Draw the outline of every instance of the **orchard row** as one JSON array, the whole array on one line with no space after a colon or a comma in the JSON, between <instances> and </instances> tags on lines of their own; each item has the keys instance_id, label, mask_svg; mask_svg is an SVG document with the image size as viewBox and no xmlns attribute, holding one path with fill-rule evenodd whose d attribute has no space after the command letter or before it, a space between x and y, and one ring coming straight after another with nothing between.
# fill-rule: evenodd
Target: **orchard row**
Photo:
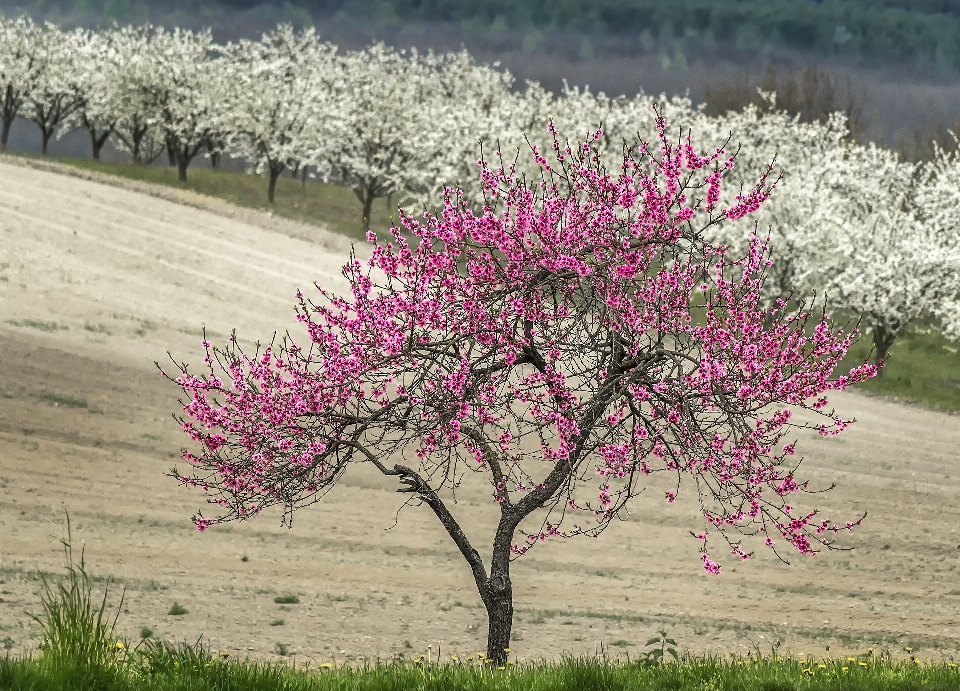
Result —
<instances>
[{"instance_id":1,"label":"orchard row","mask_svg":"<svg viewBox=\"0 0 960 691\"><path fill-rule=\"evenodd\" d=\"M960 337L960 159L943 151L926 165L903 162L892 151L851 142L842 113L822 123L803 123L777 109L775 93L767 95L768 107L709 117L686 98L612 97L570 87L555 95L535 83L518 84L507 71L478 63L465 51L443 55L396 50L380 45L345 53L313 33L281 26L259 39L216 45L209 32L169 31L149 26L67 31L21 19L0 19L0 86L2 90L2 146L16 117L32 120L41 130L44 152L51 138L76 128L88 132L95 159L108 138L140 164L168 154L183 180L196 157L210 157L215 166L223 153L246 160L256 172L267 174L271 202L278 177L287 169L348 186L355 192L367 220L375 198L391 196L409 204L437 205L446 186L458 184L477 205L483 202L477 159L515 161L520 171L539 175L530 146L551 157L550 121L562 138L585 142L617 161L622 145L655 138L655 103L667 115L674 138L691 132L698 147L724 145L737 156L733 177L748 190L772 159L783 178L770 201L749 221L722 224L722 242L744 251L756 225L761 235L770 234L773 257L766 298L826 299L830 309L863 316L863 326L872 333L878 359L886 355L898 335L919 322L937 324L949 337Z\"/></svg>"}]
</instances>

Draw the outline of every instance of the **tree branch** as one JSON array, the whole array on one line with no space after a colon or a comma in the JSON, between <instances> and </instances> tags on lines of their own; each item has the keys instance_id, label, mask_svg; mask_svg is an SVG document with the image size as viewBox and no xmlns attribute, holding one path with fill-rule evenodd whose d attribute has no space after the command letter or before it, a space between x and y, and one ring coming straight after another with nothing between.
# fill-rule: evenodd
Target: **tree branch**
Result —
<instances>
[{"instance_id":1,"label":"tree branch","mask_svg":"<svg viewBox=\"0 0 960 691\"><path fill-rule=\"evenodd\" d=\"M431 488L421 476L410 468L400 465L395 465L392 474L401 476L400 483L406 486L396 491L415 494L432 509L470 566L481 597L486 605L488 598L487 592L488 588L486 571L479 553L473 548L464 532L435 491Z\"/></svg>"}]
</instances>

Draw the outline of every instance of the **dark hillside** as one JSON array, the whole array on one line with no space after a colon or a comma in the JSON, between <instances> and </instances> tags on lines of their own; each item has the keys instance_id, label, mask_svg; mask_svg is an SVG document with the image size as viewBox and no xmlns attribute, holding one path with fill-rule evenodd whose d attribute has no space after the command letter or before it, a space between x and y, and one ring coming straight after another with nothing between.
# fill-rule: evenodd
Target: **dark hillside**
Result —
<instances>
[{"instance_id":1,"label":"dark hillside","mask_svg":"<svg viewBox=\"0 0 960 691\"><path fill-rule=\"evenodd\" d=\"M846 110L852 97L859 105L858 137L901 147L911 158L929 154L932 139L948 144L953 141L947 131L960 117L960 0L611 0L291 0L287 2L254 0L0 0L0 11L8 15L22 12L69 27L148 22L192 28L211 27L218 41L256 35L280 22L317 26L324 37L349 50L380 40L396 46L454 50L464 46L482 61L498 61L517 76L519 85L531 79L557 91L564 82L613 93L687 93L696 102L708 101L712 109L734 107L756 99L756 87L799 85L809 66L835 83L834 106Z\"/></svg>"}]
</instances>

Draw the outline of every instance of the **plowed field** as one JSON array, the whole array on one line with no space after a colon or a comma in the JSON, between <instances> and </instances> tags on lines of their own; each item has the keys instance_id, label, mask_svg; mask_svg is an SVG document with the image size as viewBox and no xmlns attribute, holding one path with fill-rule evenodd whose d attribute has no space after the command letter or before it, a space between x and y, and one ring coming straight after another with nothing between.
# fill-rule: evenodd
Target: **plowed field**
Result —
<instances>
[{"instance_id":1,"label":"plowed field","mask_svg":"<svg viewBox=\"0 0 960 691\"><path fill-rule=\"evenodd\" d=\"M183 437L172 418L180 391L160 377L154 364L170 350L179 361L199 362L201 327L218 343L235 327L244 345L296 327L292 312L296 288L342 287L339 269L349 248L325 232L206 200L78 178L0 161L0 640L15 653L37 648L39 630L28 614L40 612L38 571L61 573L64 508L70 511L75 543L84 542L90 573L114 578L113 595L127 587L119 629L133 641L143 626L168 639L195 641L200 636L216 650L270 658L282 643L299 660L386 658L399 654L469 654L485 648L485 617L467 568L430 512L403 504L393 485L360 469L316 507L301 512L288 531L274 514L199 534L188 519L203 504L199 493L182 490L164 474L176 461ZM528 659L607 650L634 655L657 629L665 629L689 651L730 653L781 643L781 651L818 654L862 651L871 644L898 650L911 643L924 658L956 654L960 641L960 417L847 392L832 401L858 424L838 439L802 438L806 477L835 490L809 500L840 519L870 512L866 523L844 542L855 549L782 564L761 548L753 562L726 565L720 578L703 574L690 531L699 528L691 503L666 504L659 489L641 496L629 520L613 526L601 539L546 543L515 563L517 656ZM479 490L462 496L456 508L476 545L489 545L490 500ZM275 596L297 594L300 604L277 605ZM175 601L189 611L180 617L167 614Z\"/></svg>"}]
</instances>

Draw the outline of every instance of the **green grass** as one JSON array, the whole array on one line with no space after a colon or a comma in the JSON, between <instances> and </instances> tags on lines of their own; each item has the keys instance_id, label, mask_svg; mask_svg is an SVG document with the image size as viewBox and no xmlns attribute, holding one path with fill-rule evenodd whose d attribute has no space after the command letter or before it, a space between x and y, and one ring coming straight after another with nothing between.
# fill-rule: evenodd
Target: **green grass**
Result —
<instances>
[{"instance_id":1,"label":"green grass","mask_svg":"<svg viewBox=\"0 0 960 691\"><path fill-rule=\"evenodd\" d=\"M32 156L18 153L17 156L54 161L77 168L180 189L185 189L223 200L238 206L271 212L279 216L313 225L323 225L332 231L346 236L356 241L365 241L365 229L361 223L362 206L352 191L344 186L308 181L305 186L287 175L278 180L274 205L267 201L268 179L264 176L210 169L202 161L188 169L188 182L178 182L176 169L166 166L100 162L85 158ZM396 208L388 210L386 199L377 199L373 205L371 227L377 231L390 228L390 215L396 217Z\"/></svg>"},{"instance_id":2,"label":"green grass","mask_svg":"<svg viewBox=\"0 0 960 691\"><path fill-rule=\"evenodd\" d=\"M181 616L187 614L188 610L177 602L174 602L168 612L168 615L175 616Z\"/></svg>"},{"instance_id":3,"label":"green grass","mask_svg":"<svg viewBox=\"0 0 960 691\"><path fill-rule=\"evenodd\" d=\"M7 320L8 323L14 326L37 329L42 331L53 332L60 330L68 330L67 326L58 324L57 322L49 322L40 320L28 319L24 319L22 320Z\"/></svg>"},{"instance_id":4,"label":"green grass","mask_svg":"<svg viewBox=\"0 0 960 691\"><path fill-rule=\"evenodd\" d=\"M960 410L960 345L925 329L917 329L896 340L882 374L856 387L863 390L951 410ZM838 370L841 372L861 363L871 350L869 334L852 348Z\"/></svg>"},{"instance_id":5,"label":"green grass","mask_svg":"<svg viewBox=\"0 0 960 691\"><path fill-rule=\"evenodd\" d=\"M816 662L766 657L725 660L717 657L687 657L675 663L656 664L577 658L568 658L558 663L517 664L499 668L472 659L429 664L422 660L369 664L357 667L304 667L282 661L274 662L223 659L201 647L146 641L117 664L112 673L93 673L78 666L70 670L50 666L44 654L36 658L0 659L0 689L20 689L70 691L84 689L163 691L281 691L325 691L329 690L384 691L418 690L455 691L661 691L755 691L911 691L915 689L954 691L960 687L960 672L948 663L922 664L865 658ZM287 646L279 644L277 654L288 653Z\"/></svg>"},{"instance_id":6,"label":"green grass","mask_svg":"<svg viewBox=\"0 0 960 691\"><path fill-rule=\"evenodd\" d=\"M54 405L75 408L87 408L88 404L86 400L74 398L70 396L44 392L44 393L37 394L37 398L41 400Z\"/></svg>"},{"instance_id":7,"label":"green grass","mask_svg":"<svg viewBox=\"0 0 960 691\"><path fill-rule=\"evenodd\" d=\"M282 596L278 596L274 598L274 602L280 604L299 604L300 600L298 596L294 595L284 595Z\"/></svg>"}]
</instances>

